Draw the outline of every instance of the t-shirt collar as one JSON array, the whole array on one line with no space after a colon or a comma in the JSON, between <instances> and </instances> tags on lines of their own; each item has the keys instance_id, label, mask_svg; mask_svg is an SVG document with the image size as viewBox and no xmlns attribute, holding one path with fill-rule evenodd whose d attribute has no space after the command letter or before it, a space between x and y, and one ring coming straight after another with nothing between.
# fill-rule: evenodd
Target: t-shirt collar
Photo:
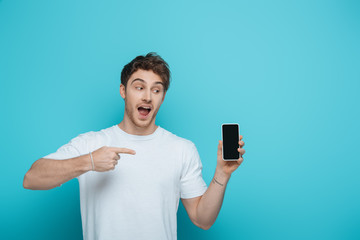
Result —
<instances>
[{"instance_id":1,"label":"t-shirt collar","mask_svg":"<svg viewBox=\"0 0 360 240\"><path fill-rule=\"evenodd\" d=\"M113 126L119 134L129 139L134 140L149 140L153 139L161 133L162 129L160 126L157 127L155 131L151 134L147 135L135 135L124 132L117 124Z\"/></svg>"}]
</instances>

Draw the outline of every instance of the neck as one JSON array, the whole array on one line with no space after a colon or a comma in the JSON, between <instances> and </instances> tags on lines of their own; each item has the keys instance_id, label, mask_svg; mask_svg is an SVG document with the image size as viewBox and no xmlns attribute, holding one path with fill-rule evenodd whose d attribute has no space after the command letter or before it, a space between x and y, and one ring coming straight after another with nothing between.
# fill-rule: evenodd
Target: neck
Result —
<instances>
[{"instance_id":1,"label":"neck","mask_svg":"<svg viewBox=\"0 0 360 240\"><path fill-rule=\"evenodd\" d=\"M149 135L153 133L154 133L158 126L156 126L154 121L153 121L147 126L142 127L136 125L125 115L123 120L118 124L118 127L128 134L137 135Z\"/></svg>"}]
</instances>

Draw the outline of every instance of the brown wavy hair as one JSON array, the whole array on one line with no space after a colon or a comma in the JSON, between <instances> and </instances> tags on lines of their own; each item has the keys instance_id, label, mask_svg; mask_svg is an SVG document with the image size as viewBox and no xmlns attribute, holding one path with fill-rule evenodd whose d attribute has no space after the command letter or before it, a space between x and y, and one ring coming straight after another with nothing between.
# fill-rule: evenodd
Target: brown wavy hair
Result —
<instances>
[{"instance_id":1,"label":"brown wavy hair","mask_svg":"<svg viewBox=\"0 0 360 240\"><path fill-rule=\"evenodd\" d=\"M151 52L144 56L142 55L136 57L129 63L125 65L121 73L121 82L125 87L126 88L127 83L131 75L139 69L146 70L152 70L155 74L159 75L163 82L164 86L164 90L167 91L169 87L170 83L170 72L168 64L157 54L155 52Z\"/></svg>"}]
</instances>

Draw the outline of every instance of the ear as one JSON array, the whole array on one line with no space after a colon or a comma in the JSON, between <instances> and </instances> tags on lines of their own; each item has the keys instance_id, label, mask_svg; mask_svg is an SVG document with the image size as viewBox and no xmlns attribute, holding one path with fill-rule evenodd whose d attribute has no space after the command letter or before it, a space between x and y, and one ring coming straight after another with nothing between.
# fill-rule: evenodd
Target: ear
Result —
<instances>
[{"instance_id":1,"label":"ear","mask_svg":"<svg viewBox=\"0 0 360 240\"><path fill-rule=\"evenodd\" d=\"M126 93L125 86L122 84L120 84L120 94L123 99L125 99Z\"/></svg>"}]
</instances>

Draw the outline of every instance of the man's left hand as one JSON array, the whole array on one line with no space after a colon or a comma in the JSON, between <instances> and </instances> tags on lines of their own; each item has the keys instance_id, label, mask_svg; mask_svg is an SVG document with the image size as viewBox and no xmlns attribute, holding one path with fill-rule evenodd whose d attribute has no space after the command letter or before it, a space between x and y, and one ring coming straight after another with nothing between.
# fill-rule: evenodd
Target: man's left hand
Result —
<instances>
[{"instance_id":1,"label":"man's left hand","mask_svg":"<svg viewBox=\"0 0 360 240\"><path fill-rule=\"evenodd\" d=\"M238 160L234 161L224 161L222 157L223 143L220 139L218 146L217 159L217 164L216 171L219 171L226 175L230 176L241 164L243 161L243 155L245 154L245 150L243 148L244 144L245 145L244 141L242 141L243 136L241 134L238 142L240 147L238 149L239 154L240 152L240 157Z\"/></svg>"}]
</instances>

